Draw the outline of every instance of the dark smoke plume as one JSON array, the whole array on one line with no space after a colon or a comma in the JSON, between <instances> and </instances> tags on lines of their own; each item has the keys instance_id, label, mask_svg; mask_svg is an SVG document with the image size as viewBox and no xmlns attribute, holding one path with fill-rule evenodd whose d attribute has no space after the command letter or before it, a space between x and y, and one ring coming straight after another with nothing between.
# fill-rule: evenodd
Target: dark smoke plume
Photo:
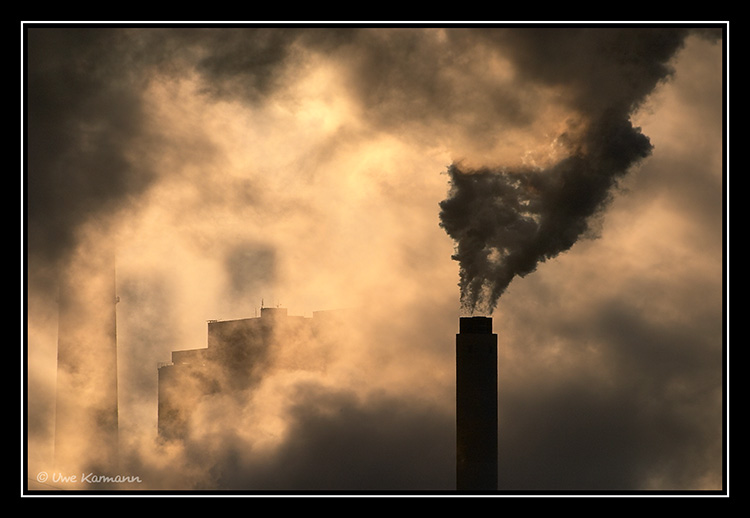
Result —
<instances>
[{"instance_id":1,"label":"dark smoke plume","mask_svg":"<svg viewBox=\"0 0 750 518\"><path fill-rule=\"evenodd\" d=\"M153 179L155 173L122 150L140 145L146 113L140 95L141 78L134 70L124 31L97 29L30 28L27 37L26 97L27 193L28 250L30 258L55 264L75 247L77 230L85 222L116 210L133 196L144 191Z\"/></svg>"},{"instance_id":2,"label":"dark smoke plume","mask_svg":"<svg viewBox=\"0 0 750 518\"><path fill-rule=\"evenodd\" d=\"M575 242L589 231L592 218L606 206L619 179L635 164L650 154L652 146L648 138L630 123L630 116L657 84L670 76L669 60L683 43L684 31L652 29L640 30L593 29L569 30L524 30L491 32L486 36L510 52L520 75L531 81L564 88L573 107L582 117L586 129L579 136L561 135L569 147L568 156L550 167L517 169L494 167L465 170L458 164L451 165L448 171L451 182L449 197L441 203L440 224L457 244L453 259L459 262L462 311L492 314L499 299L515 276L524 276L534 271L538 264L571 248Z\"/></svg>"}]
</instances>

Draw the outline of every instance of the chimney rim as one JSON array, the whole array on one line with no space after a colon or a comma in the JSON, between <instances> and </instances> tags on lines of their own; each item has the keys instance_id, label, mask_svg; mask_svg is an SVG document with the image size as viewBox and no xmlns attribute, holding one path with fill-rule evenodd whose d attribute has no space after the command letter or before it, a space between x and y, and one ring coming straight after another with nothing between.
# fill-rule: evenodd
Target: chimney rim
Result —
<instances>
[{"instance_id":1,"label":"chimney rim","mask_svg":"<svg viewBox=\"0 0 750 518\"><path fill-rule=\"evenodd\" d=\"M459 334L492 334L492 317L474 316L472 317L460 317L459 322Z\"/></svg>"}]
</instances>

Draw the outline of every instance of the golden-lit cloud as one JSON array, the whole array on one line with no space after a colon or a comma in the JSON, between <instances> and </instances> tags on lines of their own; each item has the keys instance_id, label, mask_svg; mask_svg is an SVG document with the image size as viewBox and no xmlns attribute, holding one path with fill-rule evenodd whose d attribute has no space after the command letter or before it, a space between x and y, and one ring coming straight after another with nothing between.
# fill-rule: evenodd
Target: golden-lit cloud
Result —
<instances>
[{"instance_id":1,"label":"golden-lit cloud","mask_svg":"<svg viewBox=\"0 0 750 518\"><path fill-rule=\"evenodd\" d=\"M106 241L116 250L120 470L144 479L126 489L454 489L454 338L461 309L453 241L440 226L440 203L449 195L448 167L544 171L579 152L606 99L638 94L602 78L618 67L603 60L587 63L568 53L579 41L575 34L562 37L554 70L529 61L543 35L504 30L402 29L249 29L241 30L30 31L30 113L28 287L29 477L52 470L57 339L55 289L58 260L92 250L91 244ZM510 283L493 314L500 345L500 481L507 489L704 489L721 485L721 193L721 44L691 35L673 60L674 76L655 90L632 119L654 146L651 156L628 171L603 213L575 245ZM319 310L348 309L331 342L290 334L274 344L251 391L186 398L193 409L189 439L182 443L157 440L157 363L170 361L172 352L207 347L207 321L257 317L261 304L310 319ZM631 51L627 29L606 43ZM71 101L66 104L49 84L59 81ZM98 72L63 66L63 55ZM87 188L64 188L66 177ZM70 123L84 129L68 137ZM557 80L579 72L581 80Z\"/></svg>"}]
</instances>

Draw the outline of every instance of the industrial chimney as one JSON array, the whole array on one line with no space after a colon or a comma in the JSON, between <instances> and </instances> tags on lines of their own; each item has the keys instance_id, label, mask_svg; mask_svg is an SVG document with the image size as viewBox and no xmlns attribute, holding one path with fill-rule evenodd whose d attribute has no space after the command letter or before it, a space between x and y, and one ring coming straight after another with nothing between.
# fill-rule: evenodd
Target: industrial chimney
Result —
<instances>
[{"instance_id":1,"label":"industrial chimney","mask_svg":"<svg viewBox=\"0 0 750 518\"><path fill-rule=\"evenodd\" d=\"M497 335L492 332L492 319L488 317L461 317L459 333L456 337L456 396L457 454L456 461L457 491L497 491L498 475L498 453L497 432L498 428L497 369Z\"/></svg>"},{"instance_id":2,"label":"industrial chimney","mask_svg":"<svg viewBox=\"0 0 750 518\"><path fill-rule=\"evenodd\" d=\"M55 464L57 471L67 474L79 473L83 470L108 473L116 468L118 457L118 421L116 303L113 254L105 253L90 253L74 258L68 265L60 280L58 338L55 444Z\"/></svg>"}]
</instances>

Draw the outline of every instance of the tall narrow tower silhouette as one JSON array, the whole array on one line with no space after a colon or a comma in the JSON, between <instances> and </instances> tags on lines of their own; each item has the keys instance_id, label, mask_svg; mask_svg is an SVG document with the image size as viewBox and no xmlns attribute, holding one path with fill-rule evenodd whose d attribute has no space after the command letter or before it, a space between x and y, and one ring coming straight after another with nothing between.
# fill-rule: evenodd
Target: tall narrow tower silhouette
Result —
<instances>
[{"instance_id":1,"label":"tall narrow tower silhouette","mask_svg":"<svg viewBox=\"0 0 750 518\"><path fill-rule=\"evenodd\" d=\"M118 456L118 416L116 306L114 254L96 252L78 255L72 259L60 278L58 301L59 310L55 431L55 469L65 474L79 474L83 471L94 471L100 474L109 473L116 469Z\"/></svg>"},{"instance_id":2,"label":"tall narrow tower silhouette","mask_svg":"<svg viewBox=\"0 0 750 518\"><path fill-rule=\"evenodd\" d=\"M457 490L470 491L497 490L498 476L498 453L497 432L498 428L497 367L497 335L492 332L492 319L488 317L461 317L459 333L456 337L456 421L457 442L456 473Z\"/></svg>"}]
</instances>

